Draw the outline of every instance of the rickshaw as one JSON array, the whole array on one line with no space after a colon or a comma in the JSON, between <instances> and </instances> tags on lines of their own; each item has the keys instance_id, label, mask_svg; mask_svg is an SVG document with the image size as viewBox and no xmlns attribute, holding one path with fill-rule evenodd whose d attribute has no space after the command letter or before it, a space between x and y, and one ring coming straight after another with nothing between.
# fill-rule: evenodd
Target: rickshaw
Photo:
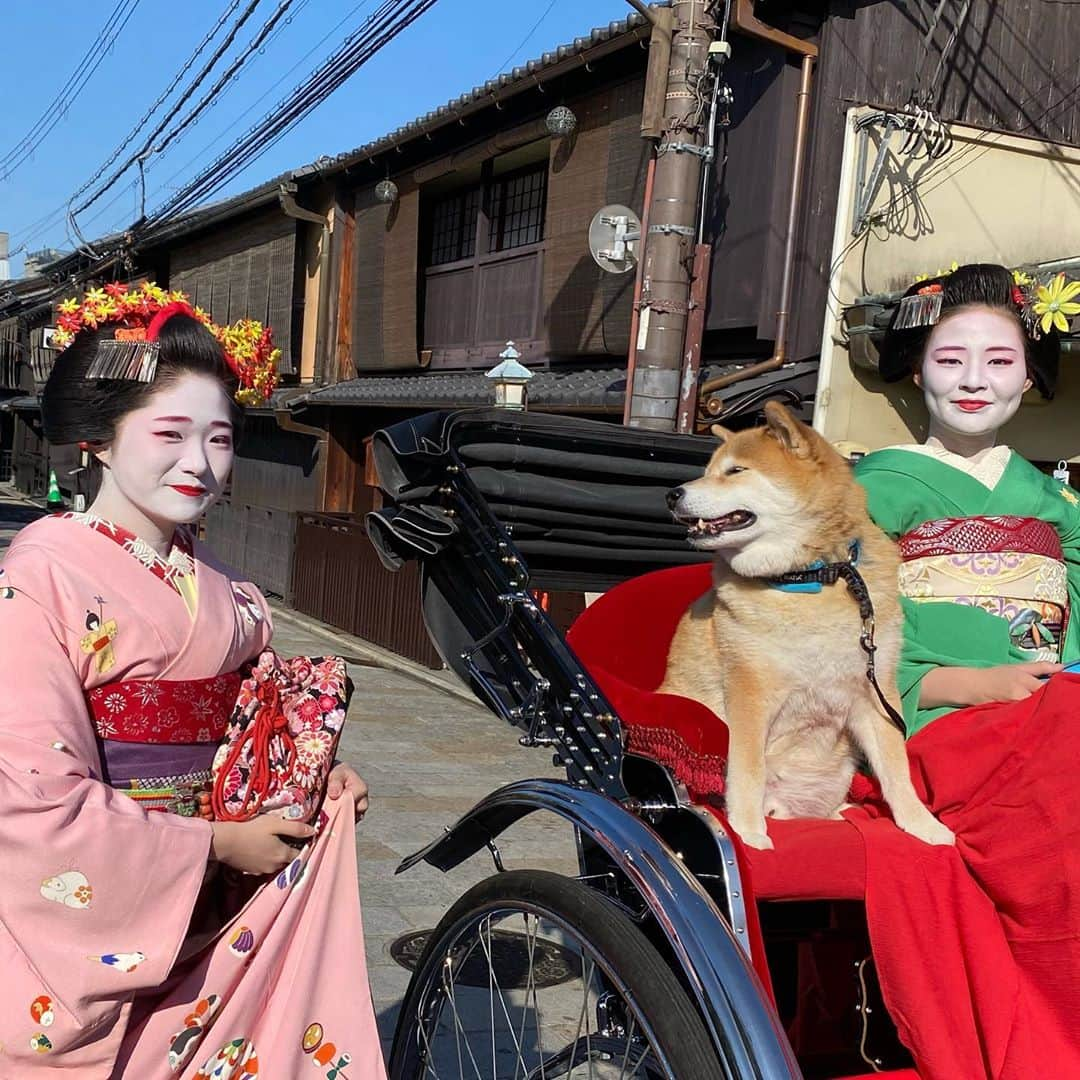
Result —
<instances>
[{"instance_id":1,"label":"rickshaw","mask_svg":"<svg viewBox=\"0 0 1080 1080\"><path fill-rule=\"evenodd\" d=\"M520 730L520 744L548 751L566 778L524 779L497 789L400 866L399 874L423 861L445 872L486 850L496 872L463 894L432 932L418 960L398 1020L389 1067L392 1080L455 1077L531 1080L561 1077L768 1080L872 1074L915 1078L879 1000L859 897L857 868L846 866L842 822L819 822L796 874L824 877L785 900L756 897L742 851L727 828L720 800L708 797L708 773L723 768L724 726L698 703L655 693L678 617L709 584L709 568L667 513L665 493L702 472L711 450L708 440L630 430L595 421L495 410L427 414L377 432L372 447L384 504L367 518L368 533L388 568L419 559L424 620L442 659L492 712ZM579 872L572 877L541 870L504 870L497 840L511 825L538 810L555 815L573 827ZM545 610L538 589L603 593L563 635Z\"/></svg>"}]
</instances>

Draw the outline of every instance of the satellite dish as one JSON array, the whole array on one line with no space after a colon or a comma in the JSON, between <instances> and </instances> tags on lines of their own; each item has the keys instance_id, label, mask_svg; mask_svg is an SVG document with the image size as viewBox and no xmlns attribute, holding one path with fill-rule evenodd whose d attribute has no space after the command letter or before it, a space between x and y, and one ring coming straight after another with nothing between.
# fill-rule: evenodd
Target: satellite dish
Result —
<instances>
[{"instance_id":1,"label":"satellite dish","mask_svg":"<svg viewBox=\"0 0 1080 1080\"><path fill-rule=\"evenodd\" d=\"M622 274L635 269L641 237L641 227L640 220L633 210L623 205L613 204L601 208L594 216L589 226L589 247L593 258L602 269L609 273Z\"/></svg>"}]
</instances>

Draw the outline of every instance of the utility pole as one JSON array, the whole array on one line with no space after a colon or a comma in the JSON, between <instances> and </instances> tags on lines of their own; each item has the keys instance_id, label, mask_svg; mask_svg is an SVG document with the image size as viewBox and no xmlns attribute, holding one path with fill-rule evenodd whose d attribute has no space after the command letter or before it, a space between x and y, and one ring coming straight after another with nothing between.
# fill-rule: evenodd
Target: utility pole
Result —
<instances>
[{"instance_id":1,"label":"utility pole","mask_svg":"<svg viewBox=\"0 0 1080 1080\"><path fill-rule=\"evenodd\" d=\"M665 101L663 133L659 141L650 202L645 209L647 232L643 239L640 298L637 306L636 333L631 341L628 374L626 424L651 430L670 431L676 430L688 319L694 307L704 304L705 282L700 282L691 299L695 259L699 196L704 168L710 167L706 145L709 114L709 48L715 29L711 0L672 0L672 35ZM645 5L629 0L639 11Z\"/></svg>"}]
</instances>

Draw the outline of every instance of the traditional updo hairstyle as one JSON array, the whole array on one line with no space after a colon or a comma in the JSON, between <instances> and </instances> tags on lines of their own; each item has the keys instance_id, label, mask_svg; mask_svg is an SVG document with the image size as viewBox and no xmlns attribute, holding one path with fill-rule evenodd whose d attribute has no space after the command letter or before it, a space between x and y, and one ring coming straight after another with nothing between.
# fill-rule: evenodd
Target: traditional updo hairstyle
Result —
<instances>
[{"instance_id":1,"label":"traditional updo hairstyle","mask_svg":"<svg viewBox=\"0 0 1080 1080\"><path fill-rule=\"evenodd\" d=\"M1015 283L1011 271L997 264L967 264L950 273L914 283L904 295L913 296L932 286L940 285L942 292L941 312L935 324L902 329L895 328L898 312L894 314L879 353L879 371L886 382L896 382L918 370L923 358L927 343L934 326L965 309L976 307L990 308L1016 320L1025 344L1025 357L1028 374L1041 394L1048 399L1053 397L1056 386L1060 356L1060 341L1056 330L1034 338L1021 317L1014 295Z\"/></svg>"},{"instance_id":2,"label":"traditional updo hairstyle","mask_svg":"<svg viewBox=\"0 0 1080 1080\"><path fill-rule=\"evenodd\" d=\"M89 379L86 374L95 357L99 343L114 338L116 326L111 324L96 330L82 329L57 359L42 392L41 405L44 433L50 443L60 445L84 442L106 444L114 439L117 426L125 415L143 406L154 393L188 373L207 375L218 380L228 396L235 437L239 437L244 411L233 397L240 384L227 362L221 345L210 331L196 319L179 312L165 322L158 333L159 350L155 378L149 383L132 380Z\"/></svg>"}]
</instances>

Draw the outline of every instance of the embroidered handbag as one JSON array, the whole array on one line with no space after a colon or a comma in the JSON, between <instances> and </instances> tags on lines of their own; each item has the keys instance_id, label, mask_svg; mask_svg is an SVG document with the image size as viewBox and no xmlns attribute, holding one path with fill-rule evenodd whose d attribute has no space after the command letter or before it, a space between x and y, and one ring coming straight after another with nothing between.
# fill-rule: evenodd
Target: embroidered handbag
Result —
<instances>
[{"instance_id":1,"label":"embroidered handbag","mask_svg":"<svg viewBox=\"0 0 1080 1080\"><path fill-rule=\"evenodd\" d=\"M213 818L223 821L245 821L260 813L272 812L289 819L313 821L320 806L345 719L352 687L342 658L279 657L273 650L263 651L248 677L243 680L224 738L214 758L212 800Z\"/></svg>"}]
</instances>

